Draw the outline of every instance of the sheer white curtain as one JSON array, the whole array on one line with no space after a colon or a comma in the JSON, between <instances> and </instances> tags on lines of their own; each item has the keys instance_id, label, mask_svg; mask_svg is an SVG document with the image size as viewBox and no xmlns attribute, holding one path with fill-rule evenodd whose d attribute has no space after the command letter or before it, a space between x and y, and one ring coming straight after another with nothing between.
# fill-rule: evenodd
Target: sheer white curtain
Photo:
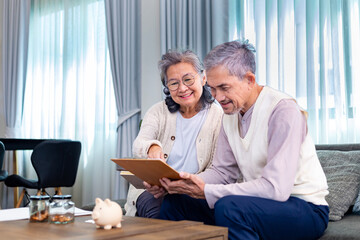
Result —
<instances>
[{"instance_id":1,"label":"sheer white curtain","mask_svg":"<svg viewBox=\"0 0 360 240\"><path fill-rule=\"evenodd\" d=\"M360 141L360 49L359 45L360 41L360 0L331 0L229 0L229 15L230 40L246 38L256 46L257 71L256 75L259 83L268 85L294 96L302 107L308 111L309 115L308 124L310 133L316 143L351 143Z\"/></svg>"},{"instance_id":2,"label":"sheer white curtain","mask_svg":"<svg viewBox=\"0 0 360 240\"><path fill-rule=\"evenodd\" d=\"M103 1L87 0L71 0L51 1L33 0L30 19L29 53L27 77L25 93L23 128L22 132L24 138L50 138L79 140L82 144L82 152L76 182L73 188L64 190L73 195L73 199L78 206L94 201L95 197L112 198L115 184L115 164L109 160L116 155L116 141L117 113L114 95L106 35L105 11ZM34 177L29 160L24 158L24 163L21 170L29 177Z\"/></svg>"}]
</instances>

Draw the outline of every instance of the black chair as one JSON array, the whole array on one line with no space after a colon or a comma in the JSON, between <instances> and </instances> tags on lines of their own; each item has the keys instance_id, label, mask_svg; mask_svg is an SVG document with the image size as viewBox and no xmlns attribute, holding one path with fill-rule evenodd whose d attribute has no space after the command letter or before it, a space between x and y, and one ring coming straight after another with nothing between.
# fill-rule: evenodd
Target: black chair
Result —
<instances>
[{"instance_id":1,"label":"black chair","mask_svg":"<svg viewBox=\"0 0 360 240\"><path fill-rule=\"evenodd\" d=\"M5 148L4 144L0 141L0 182L3 181L7 178L8 174L8 172L7 171L2 169L4 157L5 152Z\"/></svg>"},{"instance_id":2,"label":"black chair","mask_svg":"<svg viewBox=\"0 0 360 240\"><path fill-rule=\"evenodd\" d=\"M19 207L23 199L24 195L27 197L27 201L26 206L29 201L29 195L26 189L38 189L37 195L43 195L47 194L45 190L47 188L55 188L55 194L61 194L61 187L70 187L74 185L76 178L78 167L81 150L81 144L79 141L59 140L51 140L49 141L45 141L37 145L34 149L31 155L31 162L37 175L38 181L27 179L15 174L8 176L4 183L9 187L22 187L24 188L15 207Z\"/></svg>"}]
</instances>

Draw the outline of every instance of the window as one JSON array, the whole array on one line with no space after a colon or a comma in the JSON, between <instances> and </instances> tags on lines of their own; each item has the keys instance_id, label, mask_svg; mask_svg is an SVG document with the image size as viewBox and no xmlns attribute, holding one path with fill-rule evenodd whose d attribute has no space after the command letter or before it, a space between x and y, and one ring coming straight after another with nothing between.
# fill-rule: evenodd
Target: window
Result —
<instances>
[{"instance_id":1,"label":"window","mask_svg":"<svg viewBox=\"0 0 360 240\"><path fill-rule=\"evenodd\" d=\"M70 0L54 1L36 1L32 3L30 22L29 49L24 109L23 130L23 137L31 138L75 139L82 142L82 151L76 184L83 191L74 191L73 198L78 201L92 199L92 192L96 191L97 196L108 196L109 191L112 191L110 182L116 171L109 158L116 156L116 139L117 115L107 42L104 1L74 1ZM93 181L97 181L103 188L94 189ZM34 174L28 169L24 164L25 170L30 175ZM85 196L90 193L90 197Z\"/></svg>"},{"instance_id":2,"label":"window","mask_svg":"<svg viewBox=\"0 0 360 240\"><path fill-rule=\"evenodd\" d=\"M351 143L360 141L360 88L359 84L360 74L360 62L359 54L360 30L359 0L342 1L338 0L330 1L276 1L230 0L229 9L230 14L229 18L230 40L246 38L254 44L257 50L256 56L257 62L257 79L260 84L265 84L285 92L296 98L299 104L309 112L309 131L316 143Z\"/></svg>"}]
</instances>

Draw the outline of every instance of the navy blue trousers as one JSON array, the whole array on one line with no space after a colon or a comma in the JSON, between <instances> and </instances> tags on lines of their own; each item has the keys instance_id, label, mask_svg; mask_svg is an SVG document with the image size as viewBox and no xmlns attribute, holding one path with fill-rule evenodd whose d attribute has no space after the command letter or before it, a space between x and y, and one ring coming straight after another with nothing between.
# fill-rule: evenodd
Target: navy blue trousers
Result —
<instances>
[{"instance_id":1,"label":"navy blue trousers","mask_svg":"<svg viewBox=\"0 0 360 240\"><path fill-rule=\"evenodd\" d=\"M150 193L146 191L145 191L137 197L136 205L137 211L135 215L140 217L151 218L159 218L160 213L160 209L163 198L159 198L157 199Z\"/></svg>"},{"instance_id":2,"label":"navy blue trousers","mask_svg":"<svg viewBox=\"0 0 360 240\"><path fill-rule=\"evenodd\" d=\"M253 239L296 240L318 239L323 233L327 227L329 210L328 206L321 206L310 203L295 197L291 197L285 202L281 202L263 198L244 196L227 196L222 198L217 201L213 209L209 208L206 200L192 198L186 195L166 195L162 203L160 213L160 218L170 220L187 220L200 221L206 224L228 227L229 239L240 239L249 240Z\"/></svg>"}]
</instances>

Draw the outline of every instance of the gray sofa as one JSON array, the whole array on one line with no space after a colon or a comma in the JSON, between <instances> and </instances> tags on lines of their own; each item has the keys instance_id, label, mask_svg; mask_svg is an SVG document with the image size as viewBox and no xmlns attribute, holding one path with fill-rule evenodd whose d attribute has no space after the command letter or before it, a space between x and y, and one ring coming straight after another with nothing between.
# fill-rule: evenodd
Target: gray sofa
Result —
<instances>
[{"instance_id":1,"label":"gray sofa","mask_svg":"<svg viewBox=\"0 0 360 240\"><path fill-rule=\"evenodd\" d=\"M317 153L327 178L329 189L329 194L326 199L328 201L330 208L330 220L327 228L324 234L320 239L323 240L335 240L360 239L360 215L353 213L352 209L356 199L357 199L360 207L360 197L359 193L360 185L360 144L346 144L330 145L316 145ZM95 204L90 204L82 207L84 210L92 210ZM116 201L123 207L125 203L124 199Z\"/></svg>"},{"instance_id":2,"label":"gray sofa","mask_svg":"<svg viewBox=\"0 0 360 240\"><path fill-rule=\"evenodd\" d=\"M360 239L360 215L353 212L353 205L356 203L358 207L360 203L359 187L360 189L360 144L340 144L334 145L331 144L327 145L316 145L317 152L318 156L328 180L329 194L326 198L330 207L330 220L327 228L324 234L320 239L323 240L329 240Z\"/></svg>"}]
</instances>

